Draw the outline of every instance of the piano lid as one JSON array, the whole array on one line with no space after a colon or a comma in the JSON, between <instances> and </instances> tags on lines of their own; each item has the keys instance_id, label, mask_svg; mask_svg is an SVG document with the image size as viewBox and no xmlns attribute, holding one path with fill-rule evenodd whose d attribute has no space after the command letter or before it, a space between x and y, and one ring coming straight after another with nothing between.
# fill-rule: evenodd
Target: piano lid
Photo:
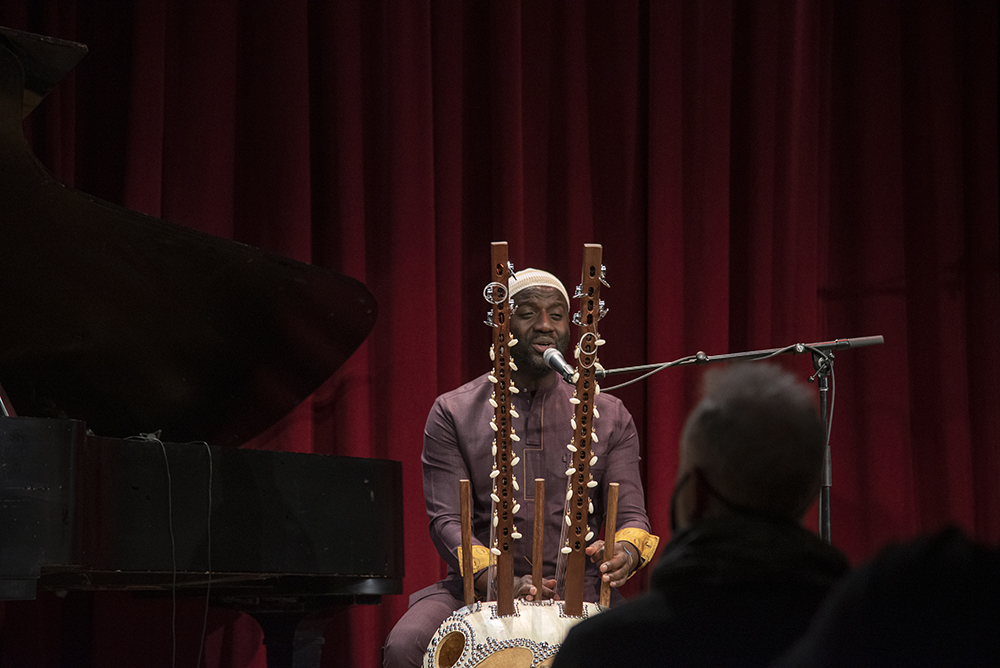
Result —
<instances>
[{"instance_id":1,"label":"piano lid","mask_svg":"<svg viewBox=\"0 0 1000 668\"><path fill-rule=\"evenodd\" d=\"M37 160L26 143L21 124L24 109L43 95L85 52L83 45L3 29L0 33L0 380L20 416L77 418L101 436L122 437L161 430L164 438L175 442L201 440L217 445L239 445L274 424L326 381L358 347L373 328L377 309L368 288L354 279L118 207L61 185ZM32 93L25 94L25 72L33 72Z\"/></svg>"},{"instance_id":2,"label":"piano lid","mask_svg":"<svg viewBox=\"0 0 1000 668\"><path fill-rule=\"evenodd\" d=\"M22 107L22 118L26 118L42 100L54 87L87 53L87 47L83 44L29 33L0 26L0 45L5 46L17 56L21 64L24 78L24 87Z\"/></svg>"}]
</instances>

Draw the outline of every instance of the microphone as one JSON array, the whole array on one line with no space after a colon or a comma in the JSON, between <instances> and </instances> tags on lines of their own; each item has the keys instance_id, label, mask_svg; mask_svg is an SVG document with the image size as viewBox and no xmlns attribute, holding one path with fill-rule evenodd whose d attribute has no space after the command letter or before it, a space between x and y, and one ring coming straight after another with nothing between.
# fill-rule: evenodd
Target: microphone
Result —
<instances>
[{"instance_id":1,"label":"microphone","mask_svg":"<svg viewBox=\"0 0 1000 668\"><path fill-rule=\"evenodd\" d=\"M575 371L573 367L567 363L562 354L555 348L550 347L545 350L543 354L543 359L550 367L561 375L566 382L572 384Z\"/></svg>"},{"instance_id":2,"label":"microphone","mask_svg":"<svg viewBox=\"0 0 1000 668\"><path fill-rule=\"evenodd\" d=\"M850 348L855 348L876 345L880 345L884 343L884 337L880 335L874 336L859 337L837 340L837 343L843 344L837 347Z\"/></svg>"}]
</instances>

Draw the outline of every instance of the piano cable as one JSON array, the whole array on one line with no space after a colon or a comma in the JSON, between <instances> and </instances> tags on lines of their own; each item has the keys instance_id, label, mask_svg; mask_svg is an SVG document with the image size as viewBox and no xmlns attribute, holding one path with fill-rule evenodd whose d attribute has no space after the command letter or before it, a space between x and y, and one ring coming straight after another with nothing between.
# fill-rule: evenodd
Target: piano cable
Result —
<instances>
[{"instance_id":1,"label":"piano cable","mask_svg":"<svg viewBox=\"0 0 1000 668\"><path fill-rule=\"evenodd\" d=\"M0 414L4 417L13 417L17 415L13 408L6 393L3 388L2 384L0 384Z\"/></svg>"},{"instance_id":2,"label":"piano cable","mask_svg":"<svg viewBox=\"0 0 1000 668\"><path fill-rule=\"evenodd\" d=\"M171 631L172 637L172 652L171 667L176 668L177 634L176 624L177 604L177 572L176 545L173 527L172 488L169 460L166 446L160 438L160 430L150 433L144 433L126 438L125 440L152 442L159 445L163 454L167 483L167 496L168 526L171 549L172 581L171 593L172 599ZM204 445L208 459L208 498L208 508L206 520L206 546L207 576L204 614L196 668L200 668L207 630L207 621L211 589L211 525L212 503L213 463L211 448L207 442L198 441L190 443Z\"/></svg>"}]
</instances>

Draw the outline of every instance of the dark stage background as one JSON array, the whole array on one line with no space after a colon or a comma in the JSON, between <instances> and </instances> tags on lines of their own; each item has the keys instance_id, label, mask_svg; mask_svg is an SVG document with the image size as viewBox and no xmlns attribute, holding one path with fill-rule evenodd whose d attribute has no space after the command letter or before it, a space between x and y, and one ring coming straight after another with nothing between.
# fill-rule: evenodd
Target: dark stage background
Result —
<instances>
[{"instance_id":1,"label":"dark stage background","mask_svg":"<svg viewBox=\"0 0 1000 668\"><path fill-rule=\"evenodd\" d=\"M423 422L434 397L487 369L489 337L481 291L488 279L490 241L507 240L515 267L546 267L577 284L583 242L602 243L609 277L602 363L610 367L840 338L883 334L885 345L837 354L832 442L832 540L857 563L888 543L955 522L983 542L1000 540L998 215L997 211L997 6L995 2L728 1L566 2L204 0L4 0L0 24L88 44L91 52L24 123L35 152L60 181L119 205L345 273L366 283L379 301L380 317L367 342L322 390L248 447L402 460L404 469L407 594L439 578L444 569L427 536L419 464ZM117 594L42 596L36 602L0 604L0 662L5 666L53 668L72 647L84 647L94 666L170 666L171 605ZM642 438L649 511L654 530L666 539L678 433L697 392L700 370L672 369L619 393L633 412ZM264 667L260 630L250 618L213 609L200 658L201 602L182 601L178 611L177 666ZM324 666L376 666L382 640L406 607L407 595L343 610L328 627ZM781 359L803 379L813 372L807 355Z\"/></svg>"}]
</instances>

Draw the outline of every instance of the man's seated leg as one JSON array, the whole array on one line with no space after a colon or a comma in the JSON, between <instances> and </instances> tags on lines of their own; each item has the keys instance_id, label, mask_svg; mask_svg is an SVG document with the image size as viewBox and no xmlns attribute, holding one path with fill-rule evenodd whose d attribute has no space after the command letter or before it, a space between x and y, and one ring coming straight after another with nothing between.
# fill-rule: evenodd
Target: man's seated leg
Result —
<instances>
[{"instance_id":1,"label":"man's seated leg","mask_svg":"<svg viewBox=\"0 0 1000 668\"><path fill-rule=\"evenodd\" d=\"M444 621L456 610L464 606L464 602L440 582L414 593L410 598L409 607L390 632L383 649L383 668L417 668L421 665L425 651L435 633Z\"/></svg>"}]
</instances>

